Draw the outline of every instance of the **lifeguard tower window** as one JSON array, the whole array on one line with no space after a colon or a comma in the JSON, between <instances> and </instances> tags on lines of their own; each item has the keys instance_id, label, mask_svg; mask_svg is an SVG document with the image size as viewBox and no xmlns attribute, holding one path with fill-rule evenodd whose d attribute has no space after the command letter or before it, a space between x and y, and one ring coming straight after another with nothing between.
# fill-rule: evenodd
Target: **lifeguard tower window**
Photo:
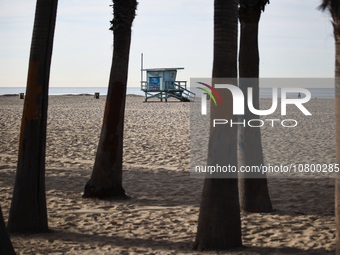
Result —
<instances>
[{"instance_id":1,"label":"lifeguard tower window","mask_svg":"<svg viewBox=\"0 0 340 255\"><path fill-rule=\"evenodd\" d=\"M183 102L187 102L194 101L195 97L194 93L187 89L187 81L176 81L177 70L185 69L183 68L155 68L153 69L141 69L142 74L141 77L141 89L145 94L145 103L149 99L153 98L157 98L161 101L165 100L166 103L169 98L175 98ZM146 72L146 81L143 80L143 72Z\"/></svg>"}]
</instances>

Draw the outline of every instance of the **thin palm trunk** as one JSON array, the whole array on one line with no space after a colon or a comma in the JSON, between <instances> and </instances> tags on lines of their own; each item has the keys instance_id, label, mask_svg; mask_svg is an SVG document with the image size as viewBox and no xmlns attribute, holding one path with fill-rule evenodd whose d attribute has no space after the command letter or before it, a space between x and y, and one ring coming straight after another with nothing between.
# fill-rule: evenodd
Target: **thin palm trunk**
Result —
<instances>
[{"instance_id":1,"label":"thin palm trunk","mask_svg":"<svg viewBox=\"0 0 340 255\"><path fill-rule=\"evenodd\" d=\"M261 6L259 3L254 6L241 6L239 10L239 18L241 26L240 41L239 64L240 87L247 99L247 91L248 87L252 87L253 91L253 103L255 108L259 110L259 62L258 39L258 26L261 14ZM273 210L268 191L266 175L261 173L246 173L240 176L239 183L240 206L242 210L250 212L270 212ZM260 127L252 127L239 125L239 164L243 166L259 166L264 164ZM245 115L241 117L247 121L253 119L259 119L259 116L254 114L249 111L248 107L245 107Z\"/></svg>"},{"instance_id":2,"label":"thin palm trunk","mask_svg":"<svg viewBox=\"0 0 340 255\"><path fill-rule=\"evenodd\" d=\"M336 96L335 100L336 120L336 163L340 164L340 13L335 21L334 19L333 28L334 26L335 48L335 92ZM336 255L340 255L340 176L337 176L335 183L335 210L336 232Z\"/></svg>"},{"instance_id":3,"label":"thin palm trunk","mask_svg":"<svg viewBox=\"0 0 340 255\"><path fill-rule=\"evenodd\" d=\"M129 55L131 39L131 28L135 15L137 4L137 0L113 0L114 17L112 24L112 29L114 33L114 46L107 98L105 108L104 116L101 133L94 166L91 178L86 184L83 197L96 197L100 198L113 197L127 198L125 191L122 186L122 171L123 149L123 140L124 118L127 80L128 71Z\"/></svg>"},{"instance_id":4,"label":"thin palm trunk","mask_svg":"<svg viewBox=\"0 0 340 255\"><path fill-rule=\"evenodd\" d=\"M44 232L48 230L48 226L45 191L45 161L46 139L47 110L48 106L48 94L49 78L57 7L58 0L37 0L35 17L30 56L26 93L23 112L19 145L18 162L14 189L8 223L8 232L31 233Z\"/></svg>"},{"instance_id":5,"label":"thin palm trunk","mask_svg":"<svg viewBox=\"0 0 340 255\"><path fill-rule=\"evenodd\" d=\"M10 238L6 229L5 223L3 217L2 211L0 205L0 254L13 255L15 254Z\"/></svg>"},{"instance_id":6,"label":"thin palm trunk","mask_svg":"<svg viewBox=\"0 0 340 255\"><path fill-rule=\"evenodd\" d=\"M318 7L323 11L328 10L332 17L333 30L335 42L335 100L336 134L336 163L340 165L340 1L336 0L323 0L321 5ZM340 174L337 174L335 181L335 211L336 233L336 255L340 255Z\"/></svg>"},{"instance_id":7,"label":"thin palm trunk","mask_svg":"<svg viewBox=\"0 0 340 255\"><path fill-rule=\"evenodd\" d=\"M241 225L239 204L237 175L233 174L225 178L206 178L204 184L196 238L194 248L200 250L223 250L242 246L241 233ZM213 78L237 78L237 28L238 16L237 12L238 0L215 0L214 8L214 49ZM231 128L226 125L219 125L215 128L210 128L210 133L207 165L226 165L237 166L237 140L236 142L237 130L235 127ZM225 118L229 119L233 119L232 102L232 95L225 89L217 90L223 102L223 107L219 107L211 106L211 119ZM228 79L235 84L235 79Z\"/></svg>"}]
</instances>

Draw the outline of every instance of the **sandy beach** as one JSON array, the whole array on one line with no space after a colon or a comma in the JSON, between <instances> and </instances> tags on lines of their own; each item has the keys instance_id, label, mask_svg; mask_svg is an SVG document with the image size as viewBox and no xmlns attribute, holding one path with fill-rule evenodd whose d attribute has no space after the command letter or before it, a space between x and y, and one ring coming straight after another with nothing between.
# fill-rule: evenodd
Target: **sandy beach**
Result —
<instances>
[{"instance_id":1,"label":"sandy beach","mask_svg":"<svg viewBox=\"0 0 340 255\"><path fill-rule=\"evenodd\" d=\"M128 95L126 104L124 142L123 186L131 199L122 201L113 201L82 198L83 189L91 174L98 143L103 115L105 99L102 95L98 101L91 96L49 96L46 163L46 194L50 232L42 234L28 235L10 235L16 254L216 254L216 252L198 252L191 250L195 238L203 179L190 178L190 104L178 102L153 102L143 103L144 97ZM330 178L270 178L268 182L270 195L275 212L269 213L242 213L242 230L244 248L217 254L335 254L334 190L334 180ZM334 99L313 99L305 105L313 115L308 119L297 109L288 107L288 112L293 112L289 117L299 121L299 127L288 129L283 127L275 129L266 126L261 130L265 164L328 164L335 163L335 132ZM7 222L15 176L21 115L24 100L11 96L0 96L0 201L6 223ZM270 103L269 99L261 99L261 107L267 108ZM273 114L272 118L282 118Z\"/></svg>"}]
</instances>

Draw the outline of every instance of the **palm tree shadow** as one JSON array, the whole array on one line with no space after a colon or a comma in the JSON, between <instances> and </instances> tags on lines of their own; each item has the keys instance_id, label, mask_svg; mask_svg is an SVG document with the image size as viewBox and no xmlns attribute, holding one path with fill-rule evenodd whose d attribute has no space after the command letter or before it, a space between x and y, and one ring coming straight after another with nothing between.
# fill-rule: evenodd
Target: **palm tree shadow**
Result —
<instances>
[{"instance_id":1,"label":"palm tree shadow","mask_svg":"<svg viewBox=\"0 0 340 255\"><path fill-rule=\"evenodd\" d=\"M286 215L291 215L295 216L302 215L327 216L334 216L334 179L311 179L301 178L299 179L268 179L268 185L273 206L276 210L273 214Z\"/></svg>"},{"instance_id":2,"label":"palm tree shadow","mask_svg":"<svg viewBox=\"0 0 340 255\"><path fill-rule=\"evenodd\" d=\"M192 206L199 207L200 203L203 181L200 179L190 178L189 171L177 171L162 169L153 171L137 168L128 169L123 171L123 186L127 194L132 199L119 201L108 199L121 203L134 203L142 205L163 206ZM270 194L275 211L270 214L298 216L302 215L327 216L334 216L334 180L330 179L268 179L268 183ZM80 168L78 169L57 168L46 168L46 189L47 193L54 192L64 193L75 198L81 196L86 182L90 179L91 169ZM15 177L15 166L5 165L0 167L1 171L0 181L1 187L13 188Z\"/></svg>"},{"instance_id":3,"label":"palm tree shadow","mask_svg":"<svg viewBox=\"0 0 340 255\"><path fill-rule=\"evenodd\" d=\"M89 249L88 244L92 247L101 247L108 246L114 248L119 247L123 249L128 249L132 247L150 249L171 250L177 252L193 253L193 241L191 236L181 241L172 241L164 239L147 239L135 237L127 238L115 235L109 236L96 233L92 235L59 230L51 230L47 233L34 235L35 238L44 239L48 240L49 243L63 243L67 245L67 243L74 244L78 244L77 245L81 251L83 245L88 245L83 249ZM296 254L333 254L335 250L327 250L322 248L312 249L303 249L288 247L266 247L244 246L244 247L235 249L225 250L230 254ZM41 247L42 251L40 252L44 252L44 247ZM65 249L69 249L71 247L65 247ZM35 251L39 253L39 248ZM221 255L225 252L221 251Z\"/></svg>"}]
</instances>

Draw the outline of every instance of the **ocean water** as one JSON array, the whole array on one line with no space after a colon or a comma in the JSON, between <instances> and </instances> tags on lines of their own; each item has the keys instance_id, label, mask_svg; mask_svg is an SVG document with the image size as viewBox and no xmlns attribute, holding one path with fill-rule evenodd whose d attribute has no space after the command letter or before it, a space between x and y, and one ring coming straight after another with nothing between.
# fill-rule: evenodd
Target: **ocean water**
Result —
<instances>
[{"instance_id":1,"label":"ocean water","mask_svg":"<svg viewBox=\"0 0 340 255\"><path fill-rule=\"evenodd\" d=\"M335 89L333 88L307 88L310 92L311 94L311 98L315 98L334 99L335 97ZM260 98L272 98L272 89L270 88L260 88ZM295 93L287 93L287 98L297 98L299 94ZM278 90L278 95L279 99L281 96L281 92L279 88ZM301 96L304 97L303 93Z\"/></svg>"},{"instance_id":2,"label":"ocean water","mask_svg":"<svg viewBox=\"0 0 340 255\"><path fill-rule=\"evenodd\" d=\"M66 95L70 94L74 95L81 94L93 94L99 91L100 95L107 95L107 92L108 88L106 87L50 87L49 90L49 95ZM25 93L26 89L25 87L0 87L0 95ZM127 90L127 94L144 95L144 92L140 91L140 87L128 87Z\"/></svg>"},{"instance_id":3,"label":"ocean water","mask_svg":"<svg viewBox=\"0 0 340 255\"><path fill-rule=\"evenodd\" d=\"M93 94L98 91L101 95L107 95L107 87L49 87L49 95L54 95L77 94ZM308 89L311 93L312 98L322 98L335 99L335 92L334 88L310 88ZM0 95L13 94L25 93L26 87L0 87ZM272 88L260 88L260 98L272 98ZM144 96L144 92L138 87L127 87L127 94L131 94ZM298 95L295 93L288 93L286 97L293 98L297 98ZM280 98L280 88L278 91L278 95Z\"/></svg>"}]
</instances>

